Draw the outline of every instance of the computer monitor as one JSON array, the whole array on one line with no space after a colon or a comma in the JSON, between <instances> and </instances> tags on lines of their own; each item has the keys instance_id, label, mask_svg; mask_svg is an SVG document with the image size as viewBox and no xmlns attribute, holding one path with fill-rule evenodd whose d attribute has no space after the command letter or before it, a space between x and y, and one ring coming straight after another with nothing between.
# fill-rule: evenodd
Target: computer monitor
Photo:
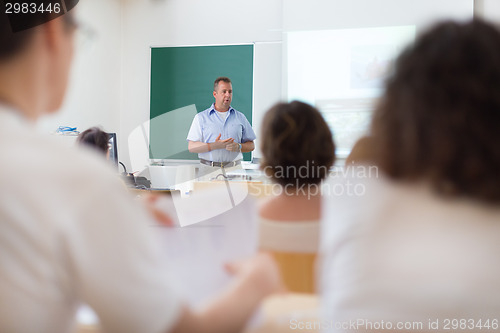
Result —
<instances>
[{"instance_id":1,"label":"computer monitor","mask_svg":"<svg viewBox=\"0 0 500 333\"><path fill-rule=\"evenodd\" d=\"M107 133L109 137L108 146L109 144L109 160L116 166L118 166L118 157L117 144L116 133Z\"/></svg>"}]
</instances>

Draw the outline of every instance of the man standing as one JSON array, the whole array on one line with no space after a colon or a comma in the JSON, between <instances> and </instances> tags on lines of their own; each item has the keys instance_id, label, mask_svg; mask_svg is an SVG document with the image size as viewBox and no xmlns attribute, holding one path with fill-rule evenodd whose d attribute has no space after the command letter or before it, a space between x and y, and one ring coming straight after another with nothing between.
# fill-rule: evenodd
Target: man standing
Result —
<instances>
[{"instance_id":1,"label":"man standing","mask_svg":"<svg viewBox=\"0 0 500 333\"><path fill-rule=\"evenodd\" d=\"M240 165L242 157L242 152L249 152L253 151L255 147L254 142L256 136L250 124L244 114L231 107L232 97L233 93L231 81L228 77L220 77L215 80L213 94L215 101L209 108L197 114L194 118L187 137L189 151L193 153L198 153L201 164L205 167L201 174L206 174L222 168L234 167Z\"/></svg>"}]
</instances>

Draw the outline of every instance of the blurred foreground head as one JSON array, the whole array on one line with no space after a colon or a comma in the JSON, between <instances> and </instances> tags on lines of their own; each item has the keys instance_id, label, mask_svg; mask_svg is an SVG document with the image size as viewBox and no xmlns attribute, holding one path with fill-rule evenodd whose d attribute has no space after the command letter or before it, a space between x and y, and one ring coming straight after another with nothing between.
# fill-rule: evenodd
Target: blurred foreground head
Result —
<instances>
[{"instance_id":1,"label":"blurred foreground head","mask_svg":"<svg viewBox=\"0 0 500 333\"><path fill-rule=\"evenodd\" d=\"M426 181L441 194L467 197L490 203L500 204L500 150L498 146L500 138L500 32L492 25L480 20L465 23L447 22L438 24L419 37L416 42L404 51L396 61L393 75L387 82L386 91L375 112L372 126L373 144L377 151L377 165L392 179L407 181Z\"/></svg>"},{"instance_id":2,"label":"blurred foreground head","mask_svg":"<svg viewBox=\"0 0 500 333\"><path fill-rule=\"evenodd\" d=\"M9 17L3 9L0 13L0 98L2 102L8 104L28 118L34 120L44 114L58 110L61 106L67 85L70 66L73 55L73 37L76 26L71 12L57 16L48 12L32 14L23 14L22 19ZM3 2L0 7L5 10Z\"/></svg>"}]
</instances>

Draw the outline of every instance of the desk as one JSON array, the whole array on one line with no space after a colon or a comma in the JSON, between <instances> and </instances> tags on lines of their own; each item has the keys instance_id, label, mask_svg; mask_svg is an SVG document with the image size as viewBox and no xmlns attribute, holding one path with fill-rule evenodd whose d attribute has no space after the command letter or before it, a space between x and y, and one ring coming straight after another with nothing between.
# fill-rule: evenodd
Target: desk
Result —
<instances>
[{"instance_id":1,"label":"desk","mask_svg":"<svg viewBox=\"0 0 500 333\"><path fill-rule=\"evenodd\" d=\"M94 324L81 324L79 323L75 332L76 333L99 333L101 332L98 327L97 324L93 325Z\"/></svg>"},{"instance_id":2,"label":"desk","mask_svg":"<svg viewBox=\"0 0 500 333\"><path fill-rule=\"evenodd\" d=\"M263 183L259 181L250 181L232 180L227 181L232 189L234 187L239 187L246 188L249 194L257 198L263 198L269 196L273 194L273 184ZM216 188L226 187L226 181L220 180L214 180L210 181L197 181L193 182L193 192L203 190L208 190Z\"/></svg>"},{"instance_id":3,"label":"desk","mask_svg":"<svg viewBox=\"0 0 500 333\"><path fill-rule=\"evenodd\" d=\"M310 294L288 293L289 294L275 295L270 296L264 300L260 308L260 316L254 326L246 328L242 333L277 333L300 332L319 332L319 329L298 329L298 323L305 325L318 325L319 321L319 315L318 313L319 303L317 295ZM97 325L85 324L79 324L76 333L101 333ZM293 328L294 323L297 327Z\"/></svg>"},{"instance_id":4,"label":"desk","mask_svg":"<svg viewBox=\"0 0 500 333\"><path fill-rule=\"evenodd\" d=\"M273 295L265 299L261 307L261 313L262 317L260 322L254 327L250 327L244 330L244 333L277 333L300 332L319 332L319 329L306 329L306 325L319 325L319 299L317 295L311 294L289 293L281 295ZM297 328L299 323L304 324L304 329Z\"/></svg>"},{"instance_id":5,"label":"desk","mask_svg":"<svg viewBox=\"0 0 500 333\"><path fill-rule=\"evenodd\" d=\"M181 194L180 190L160 189L146 189L132 188L133 187L127 189L132 193L136 195L152 194L171 195L179 195Z\"/></svg>"}]
</instances>

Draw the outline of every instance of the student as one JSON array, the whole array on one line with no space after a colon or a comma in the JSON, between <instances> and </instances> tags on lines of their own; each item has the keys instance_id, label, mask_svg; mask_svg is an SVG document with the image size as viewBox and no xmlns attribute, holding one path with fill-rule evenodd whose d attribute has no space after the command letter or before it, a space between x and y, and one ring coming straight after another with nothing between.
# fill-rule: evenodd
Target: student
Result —
<instances>
[{"instance_id":1,"label":"student","mask_svg":"<svg viewBox=\"0 0 500 333\"><path fill-rule=\"evenodd\" d=\"M77 144L91 149L101 154L105 155L106 159L109 159L109 134L97 127L92 127L79 134L77 138ZM139 197L147 209L158 223L168 226L173 226L174 222L169 214L166 213L164 209L157 208L157 201L163 196L159 194L148 193L147 191L143 191ZM122 181L124 181L124 185L130 184L131 180L125 171L123 174ZM134 179L131 183L134 184Z\"/></svg>"},{"instance_id":2,"label":"student","mask_svg":"<svg viewBox=\"0 0 500 333\"><path fill-rule=\"evenodd\" d=\"M51 13L22 15L32 28L13 34L3 7L0 13L0 153L2 159L0 202L0 325L2 332L72 332L75 312L81 301L89 304L97 314L104 332L235 332L241 329L261 299L279 288L279 276L274 264L268 256L260 255L241 262L228 265L228 269L235 277L233 284L202 310L195 312L185 307L168 282L168 265L162 257L146 212L134 202L104 161L83 152L70 149L34 132L30 125L43 115L56 111L61 105L66 89L73 51L73 37L77 28L71 12L37 26L38 18L47 19Z\"/></svg>"},{"instance_id":3,"label":"student","mask_svg":"<svg viewBox=\"0 0 500 333\"><path fill-rule=\"evenodd\" d=\"M373 147L372 141L369 136L364 136L358 139L352 148L350 153L346 159L345 164L346 169L351 166L362 165L371 165L374 163L375 155L374 157L375 147Z\"/></svg>"},{"instance_id":4,"label":"student","mask_svg":"<svg viewBox=\"0 0 500 333\"><path fill-rule=\"evenodd\" d=\"M109 157L109 135L97 127L92 127L79 134L77 138L77 143L96 149L106 155L106 157Z\"/></svg>"},{"instance_id":5,"label":"student","mask_svg":"<svg viewBox=\"0 0 500 333\"><path fill-rule=\"evenodd\" d=\"M289 103L280 103L274 106L265 114L262 125L262 138L261 147L262 155L261 168L280 189L277 196L272 197L260 207L260 245L262 249L291 253L309 254L309 258L313 258L318 250L321 194L320 188L322 180L326 178L335 159L335 147L330 129L317 109L305 103L296 101ZM281 266L285 282L291 291L313 291L313 260L307 260L305 256L293 256L294 266ZM285 260L291 262L292 257ZM298 278L303 275L303 279Z\"/></svg>"},{"instance_id":6,"label":"student","mask_svg":"<svg viewBox=\"0 0 500 333\"><path fill-rule=\"evenodd\" d=\"M376 163L383 176L358 182L365 190L357 195L333 195L325 198L321 250L323 257L321 268L322 304L324 319L334 321L330 331L406 330L411 331L481 331L485 329L498 330L500 307L500 269L498 263L500 248L500 155L500 32L492 25L476 19L465 23L441 22L422 35L400 55L373 118L371 136L376 152ZM346 185L350 179L344 179L327 185ZM353 319L356 324L349 326Z\"/></svg>"}]
</instances>

